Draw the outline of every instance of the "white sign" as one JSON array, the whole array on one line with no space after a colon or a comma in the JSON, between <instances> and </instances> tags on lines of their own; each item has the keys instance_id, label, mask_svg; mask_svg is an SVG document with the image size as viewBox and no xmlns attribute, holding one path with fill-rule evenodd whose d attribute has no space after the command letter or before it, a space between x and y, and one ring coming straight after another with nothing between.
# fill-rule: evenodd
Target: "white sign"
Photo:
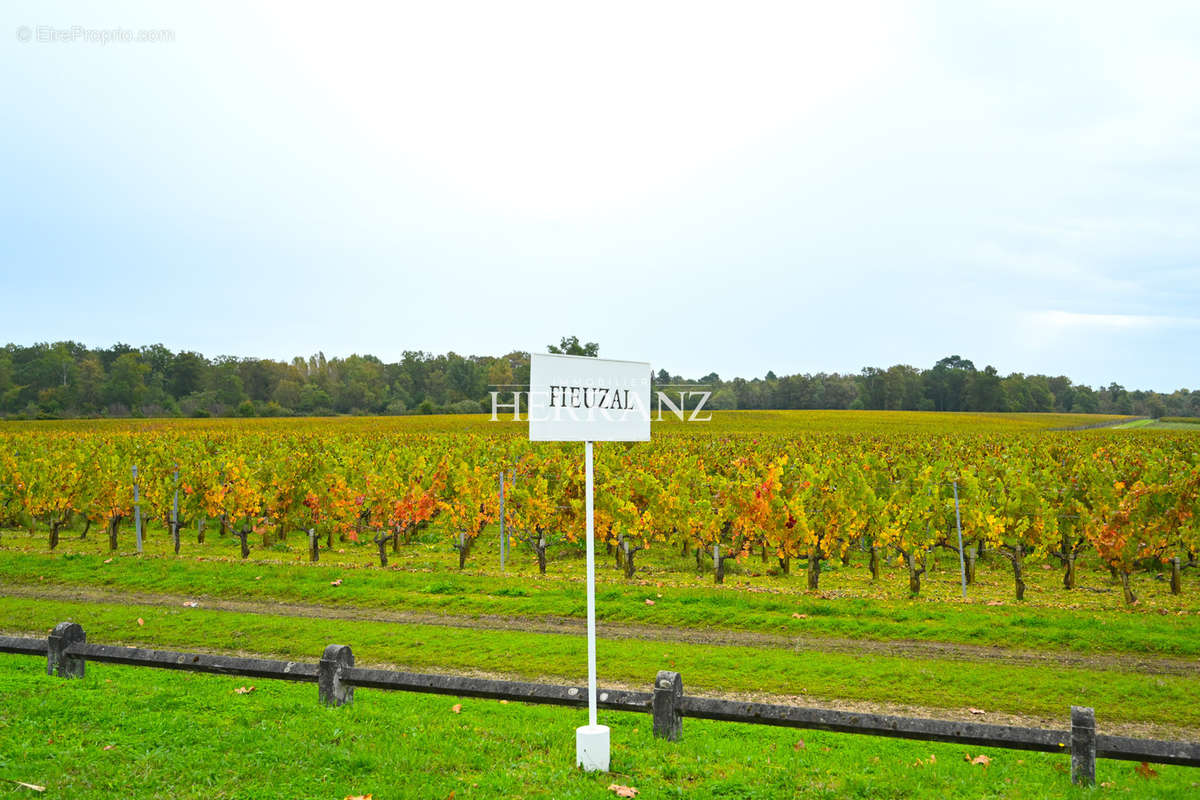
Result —
<instances>
[{"instance_id":1,"label":"white sign","mask_svg":"<svg viewBox=\"0 0 1200 800\"><path fill-rule=\"evenodd\" d=\"M593 441L650 441L650 363L618 361L575 356L532 354L529 401L530 441L585 441L587 618L588 692L589 724L576 729L576 765L587 771L608 771L610 764L610 729L597 723L598 692L596 644Z\"/></svg>"},{"instance_id":2,"label":"white sign","mask_svg":"<svg viewBox=\"0 0 1200 800\"><path fill-rule=\"evenodd\" d=\"M650 441L650 400L651 368L649 363L549 354L532 354L529 393L530 441Z\"/></svg>"}]
</instances>

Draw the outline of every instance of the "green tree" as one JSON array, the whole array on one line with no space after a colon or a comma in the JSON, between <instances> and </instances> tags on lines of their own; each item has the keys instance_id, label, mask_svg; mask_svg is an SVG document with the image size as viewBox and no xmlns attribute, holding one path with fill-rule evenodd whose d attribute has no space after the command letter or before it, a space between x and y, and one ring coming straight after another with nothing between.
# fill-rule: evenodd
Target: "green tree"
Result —
<instances>
[{"instance_id":1,"label":"green tree","mask_svg":"<svg viewBox=\"0 0 1200 800\"><path fill-rule=\"evenodd\" d=\"M230 410L236 408L246 397L239 372L237 359L230 357L220 357L208 373L209 381L209 389L214 393L216 401Z\"/></svg>"},{"instance_id":2,"label":"green tree","mask_svg":"<svg viewBox=\"0 0 1200 800\"><path fill-rule=\"evenodd\" d=\"M572 336L568 337L562 337L558 346L552 345L548 345L548 352L554 354L574 355L592 357L597 357L599 352L599 347L598 343L592 342L581 344L577 336Z\"/></svg>"},{"instance_id":3,"label":"green tree","mask_svg":"<svg viewBox=\"0 0 1200 800\"><path fill-rule=\"evenodd\" d=\"M967 387L970 377L976 370L972 362L957 355L953 355L940 359L923 377L926 396L933 401L935 411L958 411L965 410L967 401Z\"/></svg>"},{"instance_id":4,"label":"green tree","mask_svg":"<svg viewBox=\"0 0 1200 800\"><path fill-rule=\"evenodd\" d=\"M509 362L501 357L493 360L488 369L487 380L490 388L494 390L512 388L513 380L513 371Z\"/></svg>"},{"instance_id":5,"label":"green tree","mask_svg":"<svg viewBox=\"0 0 1200 800\"><path fill-rule=\"evenodd\" d=\"M199 353L188 351L183 351L174 356L170 365L167 370L167 387L169 392L178 399L203 389L205 380L205 374L209 367L208 361Z\"/></svg>"},{"instance_id":6,"label":"green tree","mask_svg":"<svg viewBox=\"0 0 1200 800\"><path fill-rule=\"evenodd\" d=\"M146 377L150 372L150 367L142 361L140 354L136 352L128 352L119 356L113 361L105 387L105 400L111 404L121 404L132 410L138 407L146 393Z\"/></svg>"},{"instance_id":7,"label":"green tree","mask_svg":"<svg viewBox=\"0 0 1200 800\"><path fill-rule=\"evenodd\" d=\"M978 371L971 375L967 387L968 408L963 410L987 412L1005 411L1005 400L1002 382L996 369L989 365L982 371Z\"/></svg>"},{"instance_id":8,"label":"green tree","mask_svg":"<svg viewBox=\"0 0 1200 800\"><path fill-rule=\"evenodd\" d=\"M99 357L93 354L82 359L78 365L75 395L77 409L86 412L98 411L103 403L105 386L105 374Z\"/></svg>"}]
</instances>

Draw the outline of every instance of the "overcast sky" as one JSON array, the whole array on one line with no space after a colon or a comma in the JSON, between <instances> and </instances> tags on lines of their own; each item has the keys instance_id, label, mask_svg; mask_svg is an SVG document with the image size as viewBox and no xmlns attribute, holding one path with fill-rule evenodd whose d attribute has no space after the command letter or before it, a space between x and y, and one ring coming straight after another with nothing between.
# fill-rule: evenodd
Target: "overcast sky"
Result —
<instances>
[{"instance_id":1,"label":"overcast sky","mask_svg":"<svg viewBox=\"0 0 1200 800\"><path fill-rule=\"evenodd\" d=\"M371 353L393 361L406 349L498 355L514 349L539 350L568 333L601 343L601 356L642 360L689 377L857 370L903 362L924 367L951 353L1008 371L1066 374L1082 382L1164 390L1200 384L1200 3L680 3L413 3L397 8L334 4L316 10L254 4L68 3L9 2L0 39L0 341L128 342L245 356ZM44 41L71 29L169 30L174 42Z\"/></svg>"}]
</instances>

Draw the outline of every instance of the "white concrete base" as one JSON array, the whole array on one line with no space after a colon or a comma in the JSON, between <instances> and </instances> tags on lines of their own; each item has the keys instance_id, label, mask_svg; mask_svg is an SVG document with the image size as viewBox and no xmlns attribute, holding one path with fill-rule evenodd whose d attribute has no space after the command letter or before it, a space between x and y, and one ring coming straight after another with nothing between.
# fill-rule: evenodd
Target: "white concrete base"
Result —
<instances>
[{"instance_id":1,"label":"white concrete base","mask_svg":"<svg viewBox=\"0 0 1200 800\"><path fill-rule=\"evenodd\" d=\"M577 728L576 757L576 765L582 767L584 771L595 771L608 772L610 763L610 730L608 726L600 725L586 725Z\"/></svg>"}]
</instances>

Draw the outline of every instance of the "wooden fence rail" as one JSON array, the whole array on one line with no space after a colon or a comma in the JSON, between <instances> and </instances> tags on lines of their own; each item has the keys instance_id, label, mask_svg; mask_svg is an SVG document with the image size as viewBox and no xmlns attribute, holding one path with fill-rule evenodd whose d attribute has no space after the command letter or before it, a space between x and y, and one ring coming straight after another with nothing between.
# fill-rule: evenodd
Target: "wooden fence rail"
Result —
<instances>
[{"instance_id":1,"label":"wooden fence rail","mask_svg":"<svg viewBox=\"0 0 1200 800\"><path fill-rule=\"evenodd\" d=\"M770 725L999 748L1070 753L1072 782L1094 784L1096 757L1200 767L1200 743L1154 740L1097 734L1092 708L1072 706L1070 728L1058 730L904 717L739 701L684 695L680 673L659 671L650 692L600 690L599 706L610 710L652 713L654 736L674 740L681 738L683 717ZM87 661L313 683L317 683L319 702L337 707L353 700L354 688L396 690L579 707L587 707L586 687L358 668L349 645L329 645L316 663L188 653L87 643L83 629L76 623L61 622L46 639L0 636L0 652L47 657L47 674L63 677L83 677Z\"/></svg>"}]
</instances>

